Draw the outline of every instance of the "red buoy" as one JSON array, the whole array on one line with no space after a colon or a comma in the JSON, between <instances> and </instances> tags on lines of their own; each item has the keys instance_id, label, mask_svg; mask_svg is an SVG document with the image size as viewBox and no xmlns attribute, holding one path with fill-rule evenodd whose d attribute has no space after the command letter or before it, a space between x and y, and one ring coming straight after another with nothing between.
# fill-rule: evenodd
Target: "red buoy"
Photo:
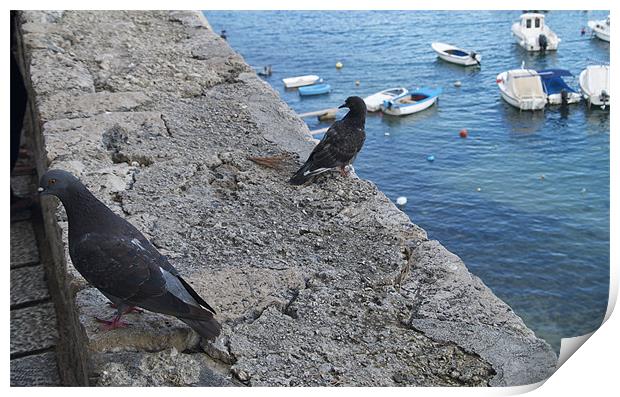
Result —
<instances>
[{"instance_id":1,"label":"red buoy","mask_svg":"<svg viewBox=\"0 0 620 397\"><path fill-rule=\"evenodd\" d=\"M462 129L459 133L459 136L462 138L467 138L468 136L468 131L466 129Z\"/></svg>"}]
</instances>

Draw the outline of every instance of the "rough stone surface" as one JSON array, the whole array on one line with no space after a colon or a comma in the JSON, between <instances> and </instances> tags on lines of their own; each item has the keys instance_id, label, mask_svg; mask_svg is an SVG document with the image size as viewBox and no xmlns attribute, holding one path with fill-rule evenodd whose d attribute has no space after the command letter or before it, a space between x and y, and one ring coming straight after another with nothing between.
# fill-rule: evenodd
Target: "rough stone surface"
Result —
<instances>
[{"instance_id":1,"label":"rough stone surface","mask_svg":"<svg viewBox=\"0 0 620 397\"><path fill-rule=\"evenodd\" d=\"M10 352L12 356L47 349L54 346L57 338L56 324L56 320L53 303L47 303L21 309L13 310L10 313Z\"/></svg>"},{"instance_id":2,"label":"rough stone surface","mask_svg":"<svg viewBox=\"0 0 620 397\"><path fill-rule=\"evenodd\" d=\"M95 368L93 372L93 384L100 386L232 386L236 385L231 376L220 375L221 370L214 370L212 361L204 353L182 354L173 348L154 353L132 353L126 352L99 354L94 355L93 361Z\"/></svg>"},{"instance_id":3,"label":"rough stone surface","mask_svg":"<svg viewBox=\"0 0 620 397\"><path fill-rule=\"evenodd\" d=\"M36 386L57 386L61 384L58 374L56 355L53 351L10 360L10 385L27 387Z\"/></svg>"},{"instance_id":4,"label":"rough stone surface","mask_svg":"<svg viewBox=\"0 0 620 397\"><path fill-rule=\"evenodd\" d=\"M73 331L85 339L93 369L92 382L101 385L192 385L223 380L249 385L425 385L513 385L538 382L552 374L557 359L551 348L541 340L456 257L409 220L370 182L329 173L308 186L292 187L286 182L314 145L305 125L204 22L195 12L135 12L67 11L59 15L25 11L22 19L31 25L22 29L25 59L32 91L36 94L43 158L38 161L39 174L49 167L66 169L78 175L94 194L144 232L204 298L215 307L224 333L215 343L198 342L193 332L174 319L154 314L129 314L130 328L104 333L91 319L112 314L101 295L88 286L71 265L66 247L67 218L54 198L43 202L48 232L63 240L69 287L74 293L80 326ZM249 160L249 156L284 156L280 169L264 168Z\"/></svg>"},{"instance_id":5,"label":"rough stone surface","mask_svg":"<svg viewBox=\"0 0 620 397\"><path fill-rule=\"evenodd\" d=\"M22 305L30 302L46 300L50 298L45 277L44 268L40 265L19 268L11 270L10 277L10 303L11 307L18 305Z\"/></svg>"}]
</instances>

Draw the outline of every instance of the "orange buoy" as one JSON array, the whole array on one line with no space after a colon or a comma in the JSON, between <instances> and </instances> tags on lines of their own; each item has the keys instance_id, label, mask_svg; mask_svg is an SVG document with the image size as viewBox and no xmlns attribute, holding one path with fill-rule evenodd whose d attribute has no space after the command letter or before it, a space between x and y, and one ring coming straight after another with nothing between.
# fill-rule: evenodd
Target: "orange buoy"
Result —
<instances>
[{"instance_id":1,"label":"orange buoy","mask_svg":"<svg viewBox=\"0 0 620 397\"><path fill-rule=\"evenodd\" d=\"M459 132L459 136L462 138L466 138L468 137L468 133L467 129L463 129Z\"/></svg>"}]
</instances>

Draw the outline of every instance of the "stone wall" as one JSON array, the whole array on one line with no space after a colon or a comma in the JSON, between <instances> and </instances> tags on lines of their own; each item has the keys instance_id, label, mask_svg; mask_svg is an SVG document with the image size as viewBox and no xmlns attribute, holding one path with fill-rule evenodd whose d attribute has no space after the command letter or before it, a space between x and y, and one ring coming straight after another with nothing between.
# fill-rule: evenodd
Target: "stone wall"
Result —
<instances>
[{"instance_id":1,"label":"stone wall","mask_svg":"<svg viewBox=\"0 0 620 397\"><path fill-rule=\"evenodd\" d=\"M43 199L46 233L60 290L56 295L66 313L61 317L69 350L65 364L74 367L73 383L100 385L386 385L517 385L537 382L549 376L555 367L556 355L453 254L415 225L370 181L330 174L305 187L291 187L286 181L314 145L306 126L224 41L214 33L199 12L26 11L21 17L22 60L31 97L38 173L56 167L72 171L106 204L137 226L216 310L224 332L215 343L206 343L177 319L152 313L126 315L132 327L103 332L93 316L110 317L113 313L103 296L84 281L71 264L66 245L67 219L56 199ZM280 168L265 168L251 161L250 156L283 156Z\"/></svg>"}]
</instances>

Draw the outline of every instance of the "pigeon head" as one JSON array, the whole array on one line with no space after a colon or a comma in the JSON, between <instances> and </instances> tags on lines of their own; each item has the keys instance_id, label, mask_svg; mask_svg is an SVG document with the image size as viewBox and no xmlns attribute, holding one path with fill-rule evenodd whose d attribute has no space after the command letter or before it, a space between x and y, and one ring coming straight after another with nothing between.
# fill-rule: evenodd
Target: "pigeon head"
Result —
<instances>
[{"instance_id":1,"label":"pigeon head","mask_svg":"<svg viewBox=\"0 0 620 397\"><path fill-rule=\"evenodd\" d=\"M71 188L81 184L77 178L67 171L59 170L50 170L41 177L38 191L40 195L53 195L61 199L64 198Z\"/></svg>"},{"instance_id":2,"label":"pigeon head","mask_svg":"<svg viewBox=\"0 0 620 397\"><path fill-rule=\"evenodd\" d=\"M346 99L344 104L343 104L338 108L349 108L351 111L356 112L365 113L366 111L366 105L363 99L357 96L351 96Z\"/></svg>"}]
</instances>

